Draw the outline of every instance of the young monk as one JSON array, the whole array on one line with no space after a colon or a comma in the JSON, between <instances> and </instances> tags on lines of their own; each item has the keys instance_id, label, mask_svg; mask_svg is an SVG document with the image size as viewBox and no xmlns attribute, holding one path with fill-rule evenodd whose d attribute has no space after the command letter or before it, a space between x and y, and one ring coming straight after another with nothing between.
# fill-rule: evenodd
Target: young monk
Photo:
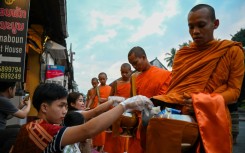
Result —
<instances>
[{"instance_id":1,"label":"young monk","mask_svg":"<svg viewBox=\"0 0 245 153\"><path fill-rule=\"evenodd\" d=\"M94 102L94 97L95 99L97 87L99 83L98 79L94 77L93 79L92 77L91 83L93 87L92 88L88 90L87 94L86 103L86 108L91 109L95 108L97 104Z\"/></svg>"},{"instance_id":2,"label":"young monk","mask_svg":"<svg viewBox=\"0 0 245 153\"><path fill-rule=\"evenodd\" d=\"M143 110L145 106L149 106L153 104L149 99L143 96L137 96L132 99L128 99L122 102L117 106L110 110L106 112L114 103L118 103L122 98L115 97L111 97L108 101L104 103L92 110L94 118L85 123L84 124L70 127L60 126L67 112L67 91L64 87L57 84L51 83L44 83L46 84L41 84L35 89L32 101L34 106L38 111L38 119L34 121L28 123L22 126L15 143L12 153L30 153L53 152L62 152L64 147L67 145L72 144L83 141L94 136L107 128L115 121L119 118L124 111L131 109Z\"/></svg>"},{"instance_id":3,"label":"young monk","mask_svg":"<svg viewBox=\"0 0 245 153\"><path fill-rule=\"evenodd\" d=\"M107 101L109 96L110 96L111 88L110 86L106 84L107 78L107 77L106 73L102 72L98 74L98 76L100 84L98 87L98 90L96 91L96 95L94 99L94 103L98 105L94 107L96 107L101 104L102 104ZM93 139L93 146L98 149L97 150L101 152L103 151L103 146L104 148L106 134L104 130L103 132L102 132L95 137Z\"/></svg>"},{"instance_id":4,"label":"young monk","mask_svg":"<svg viewBox=\"0 0 245 153\"><path fill-rule=\"evenodd\" d=\"M169 85L171 78L171 73L168 71L161 68L159 68L150 64L147 58L147 56L143 48L136 46L138 47L134 47L129 51L128 55L128 59L129 63L138 71L136 73L132 74L132 94L135 95L143 95L149 98L150 98L157 95L165 94ZM143 150L140 144L140 139L139 128L138 130L135 137L129 139L129 144L128 153L143 153ZM141 113L138 113L138 117L141 118ZM142 144L143 147L146 144ZM141 138L144 139L146 138Z\"/></svg>"},{"instance_id":5,"label":"young monk","mask_svg":"<svg viewBox=\"0 0 245 153\"><path fill-rule=\"evenodd\" d=\"M166 103L175 104L180 110L181 108L183 114L190 115L196 118L199 129L199 133L201 138L197 150L202 152L219 153L232 153L232 148L231 135L230 131L231 125L227 105L236 102L239 95L244 75L244 56L241 43L225 40L214 40L214 30L218 28L219 24L219 20L215 16L215 12L214 8L206 4L198 4L191 9L188 15L187 21L188 19L189 32L193 40L189 47L184 47L179 50L175 56L173 64L172 75L172 81L166 95L157 96L153 98ZM146 153L156 152L163 149L162 153L174 153L179 151L182 144L172 142L171 139L166 139L163 134L162 141L162 145L154 145L154 140L152 139L146 140L152 143L148 144L147 145ZM155 131L151 131L146 135L150 137L154 135ZM156 141L160 141L158 138Z\"/></svg>"},{"instance_id":6,"label":"young monk","mask_svg":"<svg viewBox=\"0 0 245 153\"><path fill-rule=\"evenodd\" d=\"M131 73L132 73L130 64L126 63L123 63L121 66L120 71L121 69L121 77L110 84L111 88L112 88L110 96L118 96L123 97L126 99L130 97L130 87L131 89L130 79ZM127 138L123 137L120 136L119 127L120 129L120 119L117 120L117 121L113 123L112 128L113 133L107 133L106 136L106 141L104 149L105 152L112 153L123 153L127 151Z\"/></svg>"}]
</instances>

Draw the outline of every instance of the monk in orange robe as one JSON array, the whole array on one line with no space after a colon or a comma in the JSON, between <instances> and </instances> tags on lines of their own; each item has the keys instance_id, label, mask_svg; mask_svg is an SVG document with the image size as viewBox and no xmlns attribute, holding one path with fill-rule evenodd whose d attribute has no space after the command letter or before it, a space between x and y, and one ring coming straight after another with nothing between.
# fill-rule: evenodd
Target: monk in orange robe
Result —
<instances>
[{"instance_id":1,"label":"monk in orange robe","mask_svg":"<svg viewBox=\"0 0 245 153\"><path fill-rule=\"evenodd\" d=\"M138 71L132 75L132 95L143 95L150 98L157 95L165 94L168 88L171 78L171 73L168 71L151 65L148 60L145 52L143 48L137 46L131 49L128 54L128 57L129 63ZM140 145L140 139L145 139L145 135L144 138L140 137L140 133L139 127L136 133L136 137L133 137L129 139L129 144L128 153L143 153L143 148L141 147L145 147L145 144ZM141 120L141 113L137 112L139 120L140 122ZM145 130L143 128L143 126L141 130ZM141 125L141 123L138 124ZM140 127L142 126L137 126Z\"/></svg>"},{"instance_id":2,"label":"monk in orange robe","mask_svg":"<svg viewBox=\"0 0 245 153\"><path fill-rule=\"evenodd\" d=\"M106 141L104 149L105 152L112 153L122 153L127 152L127 145L128 139L125 137L121 137L120 134L120 117L112 126L112 133L106 133ZM110 85L112 88L110 96L118 96L123 97L126 99L130 97L130 92L131 86L130 79L131 73L132 73L130 64L126 63L123 63L121 66L121 77L118 79L112 82Z\"/></svg>"},{"instance_id":3,"label":"monk in orange robe","mask_svg":"<svg viewBox=\"0 0 245 153\"><path fill-rule=\"evenodd\" d=\"M94 100L94 99L96 95L97 87L99 83L98 79L94 77L93 79L92 77L91 83L93 87L92 88L88 90L87 94L86 103L86 108L91 109L95 108L98 104L99 103L95 103Z\"/></svg>"},{"instance_id":4,"label":"monk in orange robe","mask_svg":"<svg viewBox=\"0 0 245 153\"><path fill-rule=\"evenodd\" d=\"M243 78L244 76L244 55L241 43L225 40L215 40L213 34L214 30L219 27L219 21L215 16L214 8L205 4L199 4L191 9L188 15L189 32L194 42L187 47L184 47L179 50L175 56L173 64L171 85L170 85L166 94L164 95L152 97L163 102L172 104L181 109L183 114L193 115L196 118L199 129L201 140L195 152L218 153L232 153L231 130L230 116L227 108L227 104L235 103L239 96ZM168 143L156 146L157 145L146 145L146 153L158 152L165 153L164 150L171 149L166 153L175 153L178 147L173 147L175 144L168 140ZM153 142L157 139L150 139L146 142Z\"/></svg>"},{"instance_id":5,"label":"monk in orange robe","mask_svg":"<svg viewBox=\"0 0 245 153\"><path fill-rule=\"evenodd\" d=\"M106 73L102 72L98 75L98 76L100 84L98 87L98 89L96 93L96 97L94 99L94 103L98 105L103 103L107 101L111 91L111 87L108 85L106 85L107 77ZM106 135L105 131L103 132L102 132L93 138L93 146L97 148L97 150L101 152L103 149L105 143Z\"/></svg>"}]
</instances>

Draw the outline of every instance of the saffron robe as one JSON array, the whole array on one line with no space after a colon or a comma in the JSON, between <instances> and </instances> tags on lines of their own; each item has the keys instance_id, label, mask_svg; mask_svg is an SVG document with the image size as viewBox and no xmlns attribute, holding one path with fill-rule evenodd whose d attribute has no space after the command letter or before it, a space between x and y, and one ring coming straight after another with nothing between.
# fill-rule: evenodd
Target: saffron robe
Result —
<instances>
[{"instance_id":1,"label":"saffron robe","mask_svg":"<svg viewBox=\"0 0 245 153\"><path fill-rule=\"evenodd\" d=\"M98 105L98 101L95 102L94 99L96 95L96 93L97 87L95 88L91 88L88 92L87 100L87 104L85 105L88 105L91 100L93 102L90 104L90 108L92 109L96 107Z\"/></svg>"},{"instance_id":2,"label":"saffron robe","mask_svg":"<svg viewBox=\"0 0 245 153\"><path fill-rule=\"evenodd\" d=\"M171 78L171 72L168 71L161 68L159 68L155 66L151 66L147 71L141 72L137 74L135 80L135 84L136 94L139 95L143 95L149 98L153 97L153 96L165 94L168 88ZM143 149L141 146L145 147L145 144L141 144L140 140L143 135L144 138L141 139L145 139L145 134L140 136L140 130L138 129L142 128L142 131L145 131L140 125L142 124L139 122L139 125L136 133L136 137L133 137L129 138L129 144L128 153L143 153ZM140 122L141 120L141 113L137 113L138 115L139 120ZM145 140L141 141L144 142L144 141Z\"/></svg>"},{"instance_id":3,"label":"saffron robe","mask_svg":"<svg viewBox=\"0 0 245 153\"><path fill-rule=\"evenodd\" d=\"M103 132L102 132L93 138L93 146L103 146L105 143L106 134L104 130ZM111 87L107 85L103 86L99 86L98 89L100 98L108 98L110 94L111 90ZM97 107L100 103L99 104L99 99L98 94L97 94L94 100L94 101L97 105Z\"/></svg>"},{"instance_id":4,"label":"saffron robe","mask_svg":"<svg viewBox=\"0 0 245 153\"><path fill-rule=\"evenodd\" d=\"M120 117L114 124L113 122L112 129L112 133L106 133L106 142L104 147L104 151L110 153L123 153L127 151L127 139L128 138L119 136L120 121ZM114 93L113 93L110 95L118 96L126 98L129 98L130 96L130 90L131 86L130 81L124 82L126 81L121 81L117 80L114 89Z\"/></svg>"},{"instance_id":5,"label":"saffron robe","mask_svg":"<svg viewBox=\"0 0 245 153\"><path fill-rule=\"evenodd\" d=\"M226 129L217 129L223 131L218 140L220 142L213 143L214 137L216 137L217 131L212 129L216 123L230 124L230 121L226 119L229 114L225 114L215 113L215 110L219 110L219 112L228 112L227 103L235 102L239 96L244 73L244 55L242 47L240 43L226 40L221 41L213 40L203 47L202 48L198 47L194 44L190 44L190 47L184 47L177 52L174 59L171 83L167 91L166 95L155 96L152 98L169 103L180 104L183 113L187 113L184 99L192 98L195 113L199 127L200 134L203 142L205 153L217 152L216 153L222 152L217 144L219 144L225 141L230 143L223 145L227 153L231 151L231 142L230 134L227 135ZM199 106L198 102L206 106L204 99L208 99L212 105L205 107L196 107ZM224 105L220 105L219 108L213 109L215 108L211 107L222 103L223 101ZM211 115L215 115L217 120L208 120L214 117ZM207 131L212 131L213 136L208 135ZM207 93L206 97L197 93ZM202 127L208 128L204 131ZM220 94L223 98L219 98ZM212 93L212 96L208 95ZM203 117L204 114L207 117Z\"/></svg>"}]
</instances>

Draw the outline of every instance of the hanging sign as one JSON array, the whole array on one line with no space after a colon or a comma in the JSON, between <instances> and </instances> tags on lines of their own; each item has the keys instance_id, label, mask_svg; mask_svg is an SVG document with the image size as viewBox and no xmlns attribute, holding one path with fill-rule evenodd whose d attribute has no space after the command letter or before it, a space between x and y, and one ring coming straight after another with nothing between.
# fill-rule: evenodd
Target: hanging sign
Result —
<instances>
[{"instance_id":1,"label":"hanging sign","mask_svg":"<svg viewBox=\"0 0 245 153\"><path fill-rule=\"evenodd\" d=\"M26 47L27 32L28 28L29 9L30 1L28 0L0 0L0 81L6 80L7 81L19 81L23 82L24 80L25 63Z\"/></svg>"}]
</instances>

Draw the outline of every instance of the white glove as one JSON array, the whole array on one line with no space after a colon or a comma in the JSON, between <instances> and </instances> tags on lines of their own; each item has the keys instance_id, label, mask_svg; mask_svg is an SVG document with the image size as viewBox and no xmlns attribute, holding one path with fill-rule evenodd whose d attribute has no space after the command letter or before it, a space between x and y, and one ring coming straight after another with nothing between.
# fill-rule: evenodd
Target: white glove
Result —
<instances>
[{"instance_id":1,"label":"white glove","mask_svg":"<svg viewBox=\"0 0 245 153\"><path fill-rule=\"evenodd\" d=\"M109 95L108 100L112 100L113 102L113 106L117 106L120 102L124 101L126 99L124 97L116 96L110 96Z\"/></svg>"},{"instance_id":2,"label":"white glove","mask_svg":"<svg viewBox=\"0 0 245 153\"><path fill-rule=\"evenodd\" d=\"M132 97L127 99L124 101L120 103L124 108L125 112L127 109L127 111L132 110L137 110L142 111L144 109L151 109L153 106L153 104L151 100L145 96L139 95Z\"/></svg>"}]
</instances>

